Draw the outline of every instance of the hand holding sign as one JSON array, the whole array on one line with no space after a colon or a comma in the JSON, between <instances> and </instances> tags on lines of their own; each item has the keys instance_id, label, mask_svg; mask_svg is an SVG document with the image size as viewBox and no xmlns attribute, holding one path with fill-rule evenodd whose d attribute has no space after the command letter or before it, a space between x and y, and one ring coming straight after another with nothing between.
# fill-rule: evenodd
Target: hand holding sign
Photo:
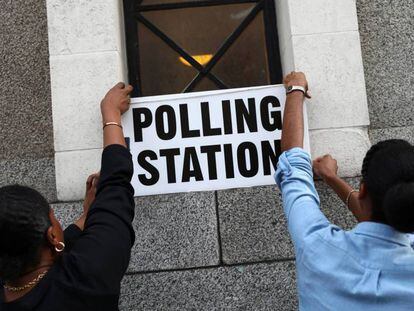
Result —
<instances>
[{"instance_id":1,"label":"hand holding sign","mask_svg":"<svg viewBox=\"0 0 414 311\"><path fill-rule=\"evenodd\" d=\"M126 85L124 83L120 82L110 89L101 102L101 110L104 124L106 122L116 122L120 124L121 119L121 115L129 109L130 101L129 95L133 89L131 85L124 86Z\"/></svg>"},{"instance_id":2,"label":"hand holding sign","mask_svg":"<svg viewBox=\"0 0 414 311\"><path fill-rule=\"evenodd\" d=\"M280 143L282 124L282 116L285 99L285 88L280 86L259 87L151 97L133 99L131 110L123 117L123 123L125 135L130 143L130 148L134 161L134 175L132 181L136 195L141 195L222 189L274 184L273 175L280 151Z\"/></svg>"}]
</instances>

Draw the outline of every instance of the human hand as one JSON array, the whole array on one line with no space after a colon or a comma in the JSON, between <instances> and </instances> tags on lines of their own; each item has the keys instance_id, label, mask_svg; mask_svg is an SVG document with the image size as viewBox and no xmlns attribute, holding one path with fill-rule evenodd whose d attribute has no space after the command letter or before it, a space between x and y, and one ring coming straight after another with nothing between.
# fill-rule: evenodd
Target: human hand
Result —
<instances>
[{"instance_id":1,"label":"human hand","mask_svg":"<svg viewBox=\"0 0 414 311\"><path fill-rule=\"evenodd\" d=\"M328 154L321 157L319 157L313 161L313 170L315 174L321 178L326 182L327 179L332 178L337 176L338 168L337 161L330 155Z\"/></svg>"},{"instance_id":2,"label":"human hand","mask_svg":"<svg viewBox=\"0 0 414 311\"><path fill-rule=\"evenodd\" d=\"M305 74L302 72L297 72L293 71L287 75L284 79L284 83L285 87L292 86L301 86L305 88L306 90L308 87L308 82L307 82Z\"/></svg>"},{"instance_id":3,"label":"human hand","mask_svg":"<svg viewBox=\"0 0 414 311\"><path fill-rule=\"evenodd\" d=\"M75 223L81 230L83 230L87 214L91 205L95 199L97 185L99 180L100 174L100 172L92 174L88 177L88 178L86 182L85 199L84 197L83 208L83 212L81 216Z\"/></svg>"},{"instance_id":4,"label":"human hand","mask_svg":"<svg viewBox=\"0 0 414 311\"><path fill-rule=\"evenodd\" d=\"M87 213L91 205L95 199L97 185L99 180L100 174L100 172L92 174L88 177L88 178L86 182L86 186L84 203L83 204L84 214L88 214Z\"/></svg>"},{"instance_id":5,"label":"human hand","mask_svg":"<svg viewBox=\"0 0 414 311\"><path fill-rule=\"evenodd\" d=\"M133 89L132 85L125 85L124 83L120 82L110 89L105 96L101 102L101 111L104 122L116 122L120 123L120 119L121 115L129 109L130 101L129 96Z\"/></svg>"}]
</instances>

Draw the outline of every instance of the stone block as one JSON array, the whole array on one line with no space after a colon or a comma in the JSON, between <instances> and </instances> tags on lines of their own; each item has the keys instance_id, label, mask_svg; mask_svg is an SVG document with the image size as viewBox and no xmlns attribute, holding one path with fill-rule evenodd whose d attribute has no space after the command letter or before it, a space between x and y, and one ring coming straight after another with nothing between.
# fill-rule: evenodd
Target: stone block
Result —
<instances>
[{"instance_id":1,"label":"stone block","mask_svg":"<svg viewBox=\"0 0 414 311\"><path fill-rule=\"evenodd\" d=\"M367 84L368 103L372 128L399 127L414 125L414 91L413 87L414 71L413 43L414 39L413 22L414 6L412 1L398 0L385 2L378 0L361 0L357 2L359 24L363 57Z\"/></svg>"},{"instance_id":2,"label":"stone block","mask_svg":"<svg viewBox=\"0 0 414 311\"><path fill-rule=\"evenodd\" d=\"M193 193L171 194L136 198L136 212L134 224L136 232L136 239L130 264L129 271L140 271L189 268L215 265L219 264L219 251L217 223L214 192L199 192Z\"/></svg>"},{"instance_id":3,"label":"stone block","mask_svg":"<svg viewBox=\"0 0 414 311\"><path fill-rule=\"evenodd\" d=\"M91 149L89 150L78 151L58 152L55 156L56 176L57 196L60 201L71 201L83 199L85 192L85 184L88 176L100 170L102 149Z\"/></svg>"},{"instance_id":4,"label":"stone block","mask_svg":"<svg viewBox=\"0 0 414 311\"><path fill-rule=\"evenodd\" d=\"M229 310L281 310L286 311L298 309L296 292L295 269L294 262L281 262L269 264L259 264L244 266L236 266L155 273L135 274L125 276L122 285L120 303L120 310L130 311L141 310Z\"/></svg>"},{"instance_id":5,"label":"stone block","mask_svg":"<svg viewBox=\"0 0 414 311\"><path fill-rule=\"evenodd\" d=\"M278 32L279 46L281 61L284 75L293 70L294 66L293 53L293 49L291 37L291 25L289 17L289 9L287 0L282 0L280 1L275 1L276 12L277 20L277 26Z\"/></svg>"},{"instance_id":6,"label":"stone block","mask_svg":"<svg viewBox=\"0 0 414 311\"><path fill-rule=\"evenodd\" d=\"M2 172L0 175L0 186L3 186L13 184L18 184L31 187L37 190L50 202L56 202L55 172L54 159L52 158L29 159L21 158L16 159L2 160L0 162L0 171Z\"/></svg>"},{"instance_id":7,"label":"stone block","mask_svg":"<svg viewBox=\"0 0 414 311\"><path fill-rule=\"evenodd\" d=\"M321 203L321 210L331 223L335 224L345 230L350 230L357 224L356 220L352 214L347 208L346 206L334 192L334 191L321 181L316 181L315 185L319 195ZM344 180L349 183L354 189L359 189L360 179L358 178L349 178Z\"/></svg>"},{"instance_id":8,"label":"stone block","mask_svg":"<svg viewBox=\"0 0 414 311\"><path fill-rule=\"evenodd\" d=\"M57 203L51 205L51 206L57 219L59 220L61 224L63 229L64 229L78 220L81 215L83 211L83 201L75 201L77 202Z\"/></svg>"},{"instance_id":9,"label":"stone block","mask_svg":"<svg viewBox=\"0 0 414 311\"><path fill-rule=\"evenodd\" d=\"M49 158L53 156L53 138L50 91L47 33L46 8L44 2L32 0L20 1L1 2L0 19L0 48L1 52L0 63L1 72L0 79L0 117L1 121L0 132L1 143L0 160L7 160L25 158L21 161L31 161L38 158L41 163L43 158Z\"/></svg>"},{"instance_id":10,"label":"stone block","mask_svg":"<svg viewBox=\"0 0 414 311\"><path fill-rule=\"evenodd\" d=\"M51 55L75 54L105 51L120 51L120 26L123 21L120 19L121 11L117 0L91 1L93 0L47 0L47 5L49 36L49 50Z\"/></svg>"},{"instance_id":11,"label":"stone block","mask_svg":"<svg viewBox=\"0 0 414 311\"><path fill-rule=\"evenodd\" d=\"M367 133L367 129L363 128L344 128L342 129L316 130L310 132L310 139L311 151L313 159L326 154L330 154L337 159L339 168L339 175L343 177L352 177L359 176L363 159L371 144Z\"/></svg>"},{"instance_id":12,"label":"stone block","mask_svg":"<svg viewBox=\"0 0 414 311\"><path fill-rule=\"evenodd\" d=\"M374 144L380 141L390 139L403 139L409 142L414 145L414 126L406 126L404 127L387 128L379 129L370 129L369 133L371 141Z\"/></svg>"},{"instance_id":13,"label":"stone block","mask_svg":"<svg viewBox=\"0 0 414 311\"><path fill-rule=\"evenodd\" d=\"M343 0L339 1L323 0L290 0L286 1L289 7L289 16L290 18L292 35L296 35L352 31L358 31L358 25L355 0Z\"/></svg>"},{"instance_id":14,"label":"stone block","mask_svg":"<svg viewBox=\"0 0 414 311\"><path fill-rule=\"evenodd\" d=\"M358 32L339 33L296 36L292 37L295 69L306 72L313 98L308 104L309 129L318 129L337 128L369 125L369 120L360 45Z\"/></svg>"},{"instance_id":15,"label":"stone block","mask_svg":"<svg viewBox=\"0 0 414 311\"><path fill-rule=\"evenodd\" d=\"M227 190L223 191L218 191L218 204L222 249L223 263L230 264L246 262L253 262L294 257L293 249L286 226L285 217L281 205L279 193L275 186L268 186L264 187L259 187Z\"/></svg>"},{"instance_id":16,"label":"stone block","mask_svg":"<svg viewBox=\"0 0 414 311\"><path fill-rule=\"evenodd\" d=\"M281 206L279 191L275 186L249 188L218 191L218 203L223 262L227 264L233 264L271 260L279 260L294 257L293 246L286 225L285 216ZM321 209L331 222L347 230L355 226L355 219L337 196L327 185L320 181L316 181L315 184L321 200ZM346 179L353 187L358 188L359 184L359 178Z\"/></svg>"},{"instance_id":17,"label":"stone block","mask_svg":"<svg viewBox=\"0 0 414 311\"><path fill-rule=\"evenodd\" d=\"M132 250L130 264L128 271L132 272L200 267L219 265L219 253L217 224L214 192L200 192L196 193L176 194L136 198L135 218L133 224L136 235L136 240ZM60 203L52 205L56 216L61 222L64 228L78 219L82 212L82 201L76 202Z\"/></svg>"},{"instance_id":18,"label":"stone block","mask_svg":"<svg viewBox=\"0 0 414 311\"><path fill-rule=\"evenodd\" d=\"M51 73L53 117L55 146L55 152L98 148L102 148L102 125L100 109L100 102L108 90L117 82L121 79L120 68L120 57L118 52L108 52L95 54L62 56L51 56Z\"/></svg>"}]
</instances>

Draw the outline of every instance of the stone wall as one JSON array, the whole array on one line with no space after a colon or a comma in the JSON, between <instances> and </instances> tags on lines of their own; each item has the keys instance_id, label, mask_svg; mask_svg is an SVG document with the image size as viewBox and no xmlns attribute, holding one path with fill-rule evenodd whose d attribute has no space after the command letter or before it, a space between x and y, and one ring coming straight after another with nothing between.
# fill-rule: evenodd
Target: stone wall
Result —
<instances>
[{"instance_id":1,"label":"stone wall","mask_svg":"<svg viewBox=\"0 0 414 311\"><path fill-rule=\"evenodd\" d=\"M409 0L378 1L360 0L357 3L362 48L370 117L371 122L370 135L372 142L392 138L402 138L414 143L414 55L413 51L414 45L414 2Z\"/></svg>"},{"instance_id":2,"label":"stone wall","mask_svg":"<svg viewBox=\"0 0 414 311\"><path fill-rule=\"evenodd\" d=\"M273 186L212 192L176 194L137 198L135 222L136 240L129 269L122 285L121 310L296 310L298 305L295 284L294 255L280 204L279 193ZM64 225L72 222L81 211L81 202L56 202L52 124L45 1L15 0L2 2L0 36L2 56L0 60L0 106L2 147L0 151L1 185L17 182L34 186L46 195ZM389 137L401 137L414 141L413 106L413 57L411 52L413 39L412 23L414 10L412 1L400 0L389 2L364 0L357 3L371 124L370 134L373 141ZM333 222L349 229L355 224L352 216L334 194L321 183L317 182L323 210ZM56 55L56 64L63 64L67 56ZM56 46L57 53L68 53L64 46ZM358 177L349 179L354 186L358 186Z\"/></svg>"},{"instance_id":3,"label":"stone wall","mask_svg":"<svg viewBox=\"0 0 414 311\"><path fill-rule=\"evenodd\" d=\"M26 0L28 1L1 1L0 18L0 118L0 139L1 143L0 154L0 185L15 183L30 185L41 191L51 201L56 201L52 119L50 89L50 74L49 69L46 7L44 1Z\"/></svg>"}]
</instances>

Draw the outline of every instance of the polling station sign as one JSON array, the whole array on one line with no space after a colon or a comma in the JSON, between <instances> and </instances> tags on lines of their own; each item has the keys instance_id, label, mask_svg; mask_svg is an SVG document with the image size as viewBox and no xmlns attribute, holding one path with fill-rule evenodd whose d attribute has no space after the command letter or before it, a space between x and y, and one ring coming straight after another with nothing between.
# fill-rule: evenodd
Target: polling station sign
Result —
<instances>
[{"instance_id":1,"label":"polling station sign","mask_svg":"<svg viewBox=\"0 0 414 311\"><path fill-rule=\"evenodd\" d=\"M170 95L135 98L131 100L131 108L123 117L124 134L127 139L134 163L134 175L132 181L136 196L181 192L214 190L274 184L274 174L280 150L280 144L283 112L285 101L285 88L279 85ZM308 134L305 130L305 146L308 146ZM307 119L304 126L307 130Z\"/></svg>"}]
</instances>

